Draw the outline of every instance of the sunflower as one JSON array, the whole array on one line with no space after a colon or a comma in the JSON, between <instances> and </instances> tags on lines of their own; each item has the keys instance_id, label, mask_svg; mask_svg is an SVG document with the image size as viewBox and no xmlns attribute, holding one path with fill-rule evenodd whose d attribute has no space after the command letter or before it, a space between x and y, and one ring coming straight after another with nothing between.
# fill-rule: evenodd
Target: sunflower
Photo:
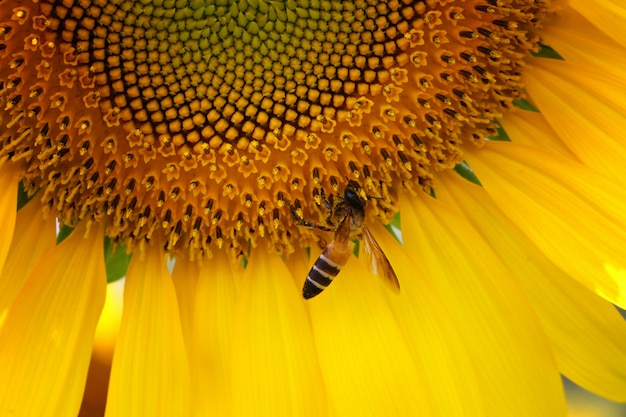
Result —
<instances>
[{"instance_id":1,"label":"sunflower","mask_svg":"<svg viewBox=\"0 0 626 417\"><path fill-rule=\"evenodd\" d=\"M105 415L110 416L234 415L563 416L566 412L561 375L612 401L626 401L626 325L615 306L626 306L626 178L623 174L626 82L626 8L612 0L3 0L0 15L0 180L4 192L0 202L0 415L45 416ZM109 282L126 275L123 312L109 367L92 347ZM348 256L352 249L357 257L321 267L339 275L334 284L312 300L303 300L300 288L320 254ZM401 284L399 295L368 272L367 230L371 232ZM106 401L95 409L85 383L89 379L105 381Z\"/></svg>"}]
</instances>

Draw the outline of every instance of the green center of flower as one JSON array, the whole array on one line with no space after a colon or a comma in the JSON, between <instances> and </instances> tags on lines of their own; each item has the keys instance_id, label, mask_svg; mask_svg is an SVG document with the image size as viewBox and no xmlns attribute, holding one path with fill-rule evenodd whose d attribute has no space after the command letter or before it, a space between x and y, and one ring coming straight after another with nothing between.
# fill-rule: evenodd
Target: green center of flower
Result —
<instances>
[{"instance_id":1,"label":"green center of flower","mask_svg":"<svg viewBox=\"0 0 626 417\"><path fill-rule=\"evenodd\" d=\"M535 44L528 34L544 9L530 1L431 1L392 0L316 1L250 1L162 0L148 1L68 0L23 3L14 9L0 11L0 42L3 112L0 140L3 156L23 167L24 184L57 216L68 223L87 217L106 223L107 235L134 248L134 243L155 240L171 251L187 250L192 257L211 253L212 247L229 247L236 254L262 240L279 251L290 252L299 236L307 245L313 234L297 227L289 208L312 220L325 218L321 194L341 194L348 180L358 181L369 195L380 197L369 204L369 213L387 219L396 211L392 188L431 188L437 171L453 168L462 158L462 143L478 142L495 131L493 123L520 93L519 75L524 57Z\"/></svg>"}]
</instances>

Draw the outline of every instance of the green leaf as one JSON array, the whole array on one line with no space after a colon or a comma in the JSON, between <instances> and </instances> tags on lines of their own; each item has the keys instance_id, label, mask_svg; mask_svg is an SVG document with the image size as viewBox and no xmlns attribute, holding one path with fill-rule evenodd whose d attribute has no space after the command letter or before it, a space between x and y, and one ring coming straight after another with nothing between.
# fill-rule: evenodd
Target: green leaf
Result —
<instances>
[{"instance_id":1,"label":"green leaf","mask_svg":"<svg viewBox=\"0 0 626 417\"><path fill-rule=\"evenodd\" d=\"M59 232L58 232L56 241L57 245L61 243L64 240L73 232L74 228L74 227L65 224L61 224Z\"/></svg>"},{"instance_id":2,"label":"green leaf","mask_svg":"<svg viewBox=\"0 0 626 417\"><path fill-rule=\"evenodd\" d=\"M18 186L18 199L17 210L19 210L27 204L34 195L30 196L29 196L24 187L23 182L20 182Z\"/></svg>"},{"instance_id":3,"label":"green leaf","mask_svg":"<svg viewBox=\"0 0 626 417\"><path fill-rule=\"evenodd\" d=\"M401 225L400 218L400 214L398 211L394 216L389 224L385 225L389 230L390 227L394 227L398 229L401 229L400 223Z\"/></svg>"},{"instance_id":4,"label":"green leaf","mask_svg":"<svg viewBox=\"0 0 626 417\"><path fill-rule=\"evenodd\" d=\"M399 212L394 215L394 216L390 223L383 226L387 229L387 230L398 242L402 244L402 241L399 235L401 233L401 229L400 214Z\"/></svg>"},{"instance_id":5,"label":"green leaf","mask_svg":"<svg viewBox=\"0 0 626 417\"><path fill-rule=\"evenodd\" d=\"M565 59L555 50L551 47L543 44L539 44L540 49L536 52L532 52L532 55L539 58L545 58L563 60Z\"/></svg>"},{"instance_id":6,"label":"green leaf","mask_svg":"<svg viewBox=\"0 0 626 417\"><path fill-rule=\"evenodd\" d=\"M354 256L358 258L359 256L360 241L357 239L352 240L352 241L354 244L353 252Z\"/></svg>"},{"instance_id":7,"label":"green leaf","mask_svg":"<svg viewBox=\"0 0 626 417\"><path fill-rule=\"evenodd\" d=\"M250 240L247 241L248 245L247 250L245 253L242 249L241 253L241 257L240 264L242 268L246 269L249 261L250 251L251 253L252 244Z\"/></svg>"},{"instance_id":8,"label":"green leaf","mask_svg":"<svg viewBox=\"0 0 626 417\"><path fill-rule=\"evenodd\" d=\"M126 245L114 245L113 241L109 237L105 237L104 240L105 264L108 283L114 282L126 276L127 269L132 255L126 253Z\"/></svg>"},{"instance_id":9,"label":"green leaf","mask_svg":"<svg viewBox=\"0 0 626 417\"><path fill-rule=\"evenodd\" d=\"M523 110L525 110L539 113L539 110L529 101L525 99L518 99L513 101L513 104L519 108Z\"/></svg>"},{"instance_id":10,"label":"green leaf","mask_svg":"<svg viewBox=\"0 0 626 417\"><path fill-rule=\"evenodd\" d=\"M497 131L497 135L488 137L487 139L493 141L504 141L511 142L511 140L502 126L497 120L493 120L498 126Z\"/></svg>"},{"instance_id":11,"label":"green leaf","mask_svg":"<svg viewBox=\"0 0 626 417\"><path fill-rule=\"evenodd\" d=\"M482 185L478 178L466 161L462 161L462 162L458 164L454 167L454 171L466 180L476 185L481 186Z\"/></svg>"}]
</instances>

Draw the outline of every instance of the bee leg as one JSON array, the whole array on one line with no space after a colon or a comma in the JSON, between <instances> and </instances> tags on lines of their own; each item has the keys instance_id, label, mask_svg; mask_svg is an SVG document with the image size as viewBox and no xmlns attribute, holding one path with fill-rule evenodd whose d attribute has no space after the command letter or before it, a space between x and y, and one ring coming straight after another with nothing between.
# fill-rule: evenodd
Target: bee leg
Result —
<instances>
[{"instance_id":1,"label":"bee leg","mask_svg":"<svg viewBox=\"0 0 626 417\"><path fill-rule=\"evenodd\" d=\"M298 215L296 208L292 205L290 205L290 210L293 217L297 225L313 229L317 229L325 231L333 231L334 229L329 228L325 226L317 224L305 219Z\"/></svg>"},{"instance_id":2,"label":"bee leg","mask_svg":"<svg viewBox=\"0 0 626 417\"><path fill-rule=\"evenodd\" d=\"M330 211L332 211L333 206L331 201L330 200L326 198L325 192L323 188L321 188L320 191L320 196L326 208Z\"/></svg>"},{"instance_id":3,"label":"bee leg","mask_svg":"<svg viewBox=\"0 0 626 417\"><path fill-rule=\"evenodd\" d=\"M327 224L328 224L334 227L335 225L334 220L333 222L334 214L332 213L328 215L325 220ZM335 229L331 229L329 230L333 230Z\"/></svg>"}]
</instances>

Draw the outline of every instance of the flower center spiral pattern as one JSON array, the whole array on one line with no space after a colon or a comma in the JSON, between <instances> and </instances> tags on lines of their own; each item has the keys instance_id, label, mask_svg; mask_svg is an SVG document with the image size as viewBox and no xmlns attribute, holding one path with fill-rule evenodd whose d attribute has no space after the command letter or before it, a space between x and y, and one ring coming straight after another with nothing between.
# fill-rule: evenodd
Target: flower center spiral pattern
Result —
<instances>
[{"instance_id":1,"label":"flower center spiral pattern","mask_svg":"<svg viewBox=\"0 0 626 417\"><path fill-rule=\"evenodd\" d=\"M270 248L289 253L297 242L310 243L311 233L296 226L289 207L308 219L325 218L321 195L341 194L348 179L357 181L373 199L367 210L386 220L395 212L398 188L421 189L431 187L438 171L449 169L462 160L462 148L495 133L494 121L521 96L523 60L537 44L532 31L549 4L526 1L300 0L278 1L250 0L61 0L28 1L0 9L1 109L0 156L19 167L24 184L44 205L46 211L71 224L81 218L105 223L107 235L132 249L154 239L171 252L186 251L193 257L210 255L214 248L230 247L235 255L264 240Z\"/></svg>"}]
</instances>

